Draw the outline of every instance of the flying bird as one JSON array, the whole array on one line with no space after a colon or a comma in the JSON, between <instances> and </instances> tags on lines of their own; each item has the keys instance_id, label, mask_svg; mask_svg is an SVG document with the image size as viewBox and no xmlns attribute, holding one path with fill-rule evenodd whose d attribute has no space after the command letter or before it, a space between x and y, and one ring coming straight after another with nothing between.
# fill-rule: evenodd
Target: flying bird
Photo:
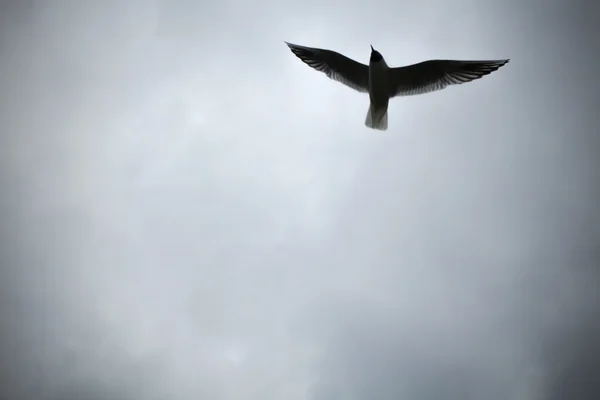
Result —
<instances>
[{"instance_id":1,"label":"flying bird","mask_svg":"<svg viewBox=\"0 0 600 400\"><path fill-rule=\"evenodd\" d=\"M339 53L329 50L298 45L285 42L294 54L305 63L316 70L324 73L331 79L338 81L355 90L369 94L370 104L365 121L367 127L379 130L388 130L388 119L387 112L389 99L399 96L407 96L427 93L443 89L450 85L460 84L478 79L495 71L509 62L509 59L473 61L449 60L430 60L415 64L401 67L390 68L380 53L371 46L370 62L368 66L353 60Z\"/></svg>"}]
</instances>

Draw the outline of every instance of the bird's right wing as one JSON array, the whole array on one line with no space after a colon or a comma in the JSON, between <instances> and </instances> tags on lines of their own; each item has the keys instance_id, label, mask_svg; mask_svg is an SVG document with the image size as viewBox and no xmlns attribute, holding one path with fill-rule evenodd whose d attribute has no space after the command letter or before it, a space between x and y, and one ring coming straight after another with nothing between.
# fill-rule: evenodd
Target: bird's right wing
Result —
<instances>
[{"instance_id":1,"label":"bird's right wing","mask_svg":"<svg viewBox=\"0 0 600 400\"><path fill-rule=\"evenodd\" d=\"M285 42L291 50L297 57L308 65L316 70L324 73L330 78L360 92L368 92L369 67L353 60L339 53L329 50L306 47Z\"/></svg>"},{"instance_id":2,"label":"bird's right wing","mask_svg":"<svg viewBox=\"0 0 600 400\"><path fill-rule=\"evenodd\" d=\"M390 78L391 90L390 97L416 95L444 89L450 85L466 83L485 76L498 69L510 61L507 59L501 60L473 61L447 60L431 60L403 67L393 68L390 71Z\"/></svg>"}]
</instances>

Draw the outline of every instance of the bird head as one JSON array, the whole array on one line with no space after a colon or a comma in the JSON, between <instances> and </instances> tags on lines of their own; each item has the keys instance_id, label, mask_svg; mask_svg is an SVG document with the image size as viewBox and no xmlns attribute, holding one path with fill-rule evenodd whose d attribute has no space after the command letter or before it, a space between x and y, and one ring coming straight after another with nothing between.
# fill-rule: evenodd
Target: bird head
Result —
<instances>
[{"instance_id":1,"label":"bird head","mask_svg":"<svg viewBox=\"0 0 600 400\"><path fill-rule=\"evenodd\" d=\"M383 59L382 55L376 50L374 49L372 45L371 44L371 49L370 62L375 62L379 61Z\"/></svg>"}]
</instances>

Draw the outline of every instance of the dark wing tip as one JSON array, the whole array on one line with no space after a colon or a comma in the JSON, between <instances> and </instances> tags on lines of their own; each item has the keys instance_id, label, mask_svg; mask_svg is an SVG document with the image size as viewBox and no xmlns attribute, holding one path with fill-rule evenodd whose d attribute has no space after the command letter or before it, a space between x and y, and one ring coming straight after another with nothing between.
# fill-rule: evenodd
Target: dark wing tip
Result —
<instances>
[{"instance_id":1,"label":"dark wing tip","mask_svg":"<svg viewBox=\"0 0 600 400\"><path fill-rule=\"evenodd\" d=\"M297 45L287 42L285 42L286 44L295 55L301 58L301 55L306 55L310 53L306 50L308 50L306 47Z\"/></svg>"},{"instance_id":2,"label":"dark wing tip","mask_svg":"<svg viewBox=\"0 0 600 400\"><path fill-rule=\"evenodd\" d=\"M285 44L293 51L298 51L302 49L306 49L306 46L303 46L291 43L290 42L284 41Z\"/></svg>"},{"instance_id":3,"label":"dark wing tip","mask_svg":"<svg viewBox=\"0 0 600 400\"><path fill-rule=\"evenodd\" d=\"M497 70L508 63L510 59L497 59L499 60L462 61L455 64L451 71L447 71L445 75L442 79L445 84L457 84L469 82L480 79L483 77L488 75Z\"/></svg>"},{"instance_id":4,"label":"dark wing tip","mask_svg":"<svg viewBox=\"0 0 600 400\"><path fill-rule=\"evenodd\" d=\"M497 60L491 61L486 62L488 63L490 67L493 67L497 69L509 63L510 61L510 59L501 59Z\"/></svg>"},{"instance_id":5,"label":"dark wing tip","mask_svg":"<svg viewBox=\"0 0 600 400\"><path fill-rule=\"evenodd\" d=\"M326 72L330 68L323 59L321 55L322 50L320 49L297 45L285 42L288 46L294 55L298 57L302 61L309 66L317 70L322 72Z\"/></svg>"}]
</instances>

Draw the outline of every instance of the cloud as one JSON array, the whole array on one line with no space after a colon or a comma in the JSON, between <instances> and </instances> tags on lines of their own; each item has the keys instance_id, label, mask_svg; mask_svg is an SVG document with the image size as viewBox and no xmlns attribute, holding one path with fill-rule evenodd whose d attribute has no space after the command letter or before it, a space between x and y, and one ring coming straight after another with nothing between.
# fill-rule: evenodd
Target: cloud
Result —
<instances>
[{"instance_id":1,"label":"cloud","mask_svg":"<svg viewBox=\"0 0 600 400\"><path fill-rule=\"evenodd\" d=\"M581 14L574 5L505 3L410 6L386 1L367 7L357 3L345 13L324 3L250 5L238 2L202 4L181 1L119 4L6 3L0 13L0 177L1 187L0 298L0 395L7 398L90 399L170 398L259 399L399 398L406 399L590 399L596 391L597 349L598 197L594 71L592 8ZM390 131L378 135L363 128L368 99L299 64L282 41L336 49L365 63L372 43L393 66L434 58L512 58L509 66L480 81L425 96L397 99L390 106Z\"/></svg>"}]
</instances>

